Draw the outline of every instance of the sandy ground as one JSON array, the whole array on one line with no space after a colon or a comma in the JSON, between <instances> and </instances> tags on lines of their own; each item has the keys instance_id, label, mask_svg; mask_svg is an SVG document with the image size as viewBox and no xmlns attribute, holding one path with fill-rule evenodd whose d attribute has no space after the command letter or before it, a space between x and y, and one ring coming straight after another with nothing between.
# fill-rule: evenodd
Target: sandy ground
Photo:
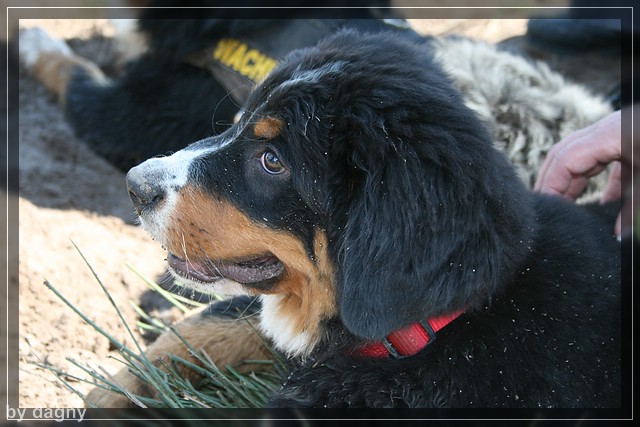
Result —
<instances>
[{"instance_id":1,"label":"sandy ground","mask_svg":"<svg viewBox=\"0 0 640 427\"><path fill-rule=\"evenodd\" d=\"M133 212L128 199L123 174L95 155L73 134L54 98L35 80L21 71L19 79L19 161L19 319L19 407L81 407L84 403L49 372L34 365L43 362L76 375L83 374L65 359L70 358L91 366L104 366L110 370L119 369L119 364L109 357L111 349L107 340L87 325L43 284L46 279L94 321L119 339L131 343L130 339L91 272L74 246L78 247L103 282L129 322L135 324L136 316L129 302L139 303L147 287L125 264L130 263L153 279L164 273L164 251L132 223ZM76 51L104 66L113 60L113 30L108 21L77 21L41 20L21 23L29 26L38 25L61 37L68 38ZM413 22L420 31L435 33L449 31L460 32L495 41L526 31L526 21L481 20L433 20L429 22ZM72 386L86 393L91 385L69 379Z\"/></svg>"},{"instance_id":2,"label":"sandy ground","mask_svg":"<svg viewBox=\"0 0 640 427\"><path fill-rule=\"evenodd\" d=\"M164 253L143 231L132 224L133 216L122 173L94 154L76 137L65 121L61 109L50 94L39 83L20 72L19 179L20 190L19 205L19 358L19 394L21 407L83 407L82 399L70 392L50 373L33 364L44 362L72 374L82 373L65 359L71 358L84 364L107 365L111 370L119 368L114 361L105 360L110 350L108 341L93 329L89 327L42 283L47 280L95 322L123 342L131 342L116 313L74 245L78 247L103 282L129 322L135 324L136 316L129 302L138 302L147 285L125 265L129 263L154 279L162 274ZM40 22L42 26L64 37L82 37L77 43L90 49L97 58L108 49L107 42L101 36L107 22L82 22L72 26L62 22ZM84 393L88 390L88 384L72 382L73 386Z\"/></svg>"}]
</instances>

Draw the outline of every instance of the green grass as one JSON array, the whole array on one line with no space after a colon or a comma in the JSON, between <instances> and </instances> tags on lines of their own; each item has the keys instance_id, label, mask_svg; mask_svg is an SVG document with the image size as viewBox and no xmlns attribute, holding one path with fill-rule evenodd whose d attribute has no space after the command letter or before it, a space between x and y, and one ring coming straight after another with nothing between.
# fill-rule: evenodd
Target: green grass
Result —
<instances>
[{"instance_id":1,"label":"green grass","mask_svg":"<svg viewBox=\"0 0 640 427\"><path fill-rule=\"evenodd\" d=\"M76 249L92 273L107 299L122 323L132 341L132 345L127 346L106 331L93 321L54 287L49 281L45 280L45 285L84 321L107 339L116 348L119 355L118 360L134 374L150 385L154 392L154 397L136 395L118 385L107 371L101 368L97 371L69 358L67 360L86 374L88 378L82 378L59 370L45 363L35 364L53 373L69 390L82 398L88 407L95 407L85 395L72 386L69 380L91 383L98 387L127 396L135 406L146 408L260 408L264 407L271 392L277 385L282 362L274 352L272 360L252 360L245 363L268 365L270 368L242 375L230 366L218 367L207 354L192 347L173 327L147 314L139 307L132 303L140 319L136 325L139 331L150 331L156 333L173 333L185 344L199 364L171 355L157 367L144 354L144 346L133 331L107 289L83 254L76 245ZM143 275L132 266L128 265L150 288L161 295L184 313L205 305L166 291L153 281ZM186 367L193 370L201 375L203 379L195 384L180 376L179 372Z\"/></svg>"}]
</instances>

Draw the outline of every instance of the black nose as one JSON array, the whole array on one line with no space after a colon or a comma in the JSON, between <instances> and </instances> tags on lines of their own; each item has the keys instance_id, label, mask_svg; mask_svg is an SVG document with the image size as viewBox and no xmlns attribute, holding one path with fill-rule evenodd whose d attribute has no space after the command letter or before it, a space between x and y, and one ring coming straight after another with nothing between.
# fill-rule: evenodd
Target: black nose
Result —
<instances>
[{"instance_id":1,"label":"black nose","mask_svg":"<svg viewBox=\"0 0 640 427\"><path fill-rule=\"evenodd\" d=\"M165 189L157 175L153 173L146 173L138 166L131 169L127 174L126 179L129 196L135 209L138 214L154 209L165 199L166 193Z\"/></svg>"}]
</instances>

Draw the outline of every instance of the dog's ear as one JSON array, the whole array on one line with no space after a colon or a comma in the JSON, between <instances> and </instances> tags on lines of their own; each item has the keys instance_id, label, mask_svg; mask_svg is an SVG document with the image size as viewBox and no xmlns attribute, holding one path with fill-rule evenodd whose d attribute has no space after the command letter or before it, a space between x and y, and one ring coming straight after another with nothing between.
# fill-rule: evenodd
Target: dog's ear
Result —
<instances>
[{"instance_id":1,"label":"dog's ear","mask_svg":"<svg viewBox=\"0 0 640 427\"><path fill-rule=\"evenodd\" d=\"M365 119L360 116L346 118L345 133L349 150L343 167L348 175L343 194L349 194L343 205L346 216L340 230L335 232L339 313L344 324L353 334L368 339L380 339L403 325L467 306L482 296L493 293L527 248L530 214L526 192L504 157L492 148L489 137L473 115L458 117L454 127L451 122L402 125L370 111Z\"/></svg>"}]
</instances>

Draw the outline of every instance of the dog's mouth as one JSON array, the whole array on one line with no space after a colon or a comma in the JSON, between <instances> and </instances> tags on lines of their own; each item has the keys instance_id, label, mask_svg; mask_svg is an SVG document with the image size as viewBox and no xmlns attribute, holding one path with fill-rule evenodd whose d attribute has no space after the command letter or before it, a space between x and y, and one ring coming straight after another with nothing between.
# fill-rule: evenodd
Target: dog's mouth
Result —
<instances>
[{"instance_id":1,"label":"dog's mouth","mask_svg":"<svg viewBox=\"0 0 640 427\"><path fill-rule=\"evenodd\" d=\"M233 261L199 261L188 259L183 259L169 252L167 260L169 266L174 273L183 278L197 282L204 283L213 283L223 279L229 279L242 284L253 284L277 278L283 274L284 270L284 266L280 260L271 254L267 254L251 258Z\"/></svg>"}]
</instances>

